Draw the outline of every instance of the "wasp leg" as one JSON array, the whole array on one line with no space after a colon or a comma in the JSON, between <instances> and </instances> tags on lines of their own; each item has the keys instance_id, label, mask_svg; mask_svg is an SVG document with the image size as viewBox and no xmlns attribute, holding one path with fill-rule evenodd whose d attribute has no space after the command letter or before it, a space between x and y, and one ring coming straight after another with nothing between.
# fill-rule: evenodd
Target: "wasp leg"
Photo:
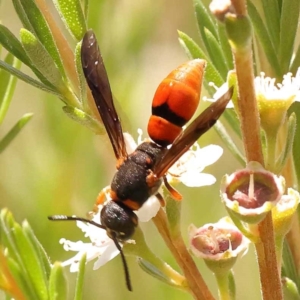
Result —
<instances>
[{"instance_id":1,"label":"wasp leg","mask_svg":"<svg viewBox=\"0 0 300 300\"><path fill-rule=\"evenodd\" d=\"M166 206L165 198L164 200L163 196L159 193L157 193L155 196L158 200L163 208L164 207Z\"/></svg>"},{"instance_id":2,"label":"wasp leg","mask_svg":"<svg viewBox=\"0 0 300 300\"><path fill-rule=\"evenodd\" d=\"M163 179L164 183L170 194L171 194L172 198L178 201L181 201L182 199L182 195L174 188L169 184L165 175L164 174Z\"/></svg>"}]
</instances>

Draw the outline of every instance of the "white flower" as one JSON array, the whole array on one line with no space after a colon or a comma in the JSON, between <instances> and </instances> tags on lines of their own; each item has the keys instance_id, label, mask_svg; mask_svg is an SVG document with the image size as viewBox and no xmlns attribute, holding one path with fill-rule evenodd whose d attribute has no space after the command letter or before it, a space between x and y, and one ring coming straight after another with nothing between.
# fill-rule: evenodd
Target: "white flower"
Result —
<instances>
[{"instance_id":1,"label":"white flower","mask_svg":"<svg viewBox=\"0 0 300 300\"><path fill-rule=\"evenodd\" d=\"M87 262L97 259L93 267L94 271L99 268L119 254L119 252L113 240L107 236L106 231L91 224L77 221L77 226L85 233L85 237L89 238L90 242L85 243L81 241L75 242L69 241L63 238L60 241L66 251L73 251L78 253L75 256L62 263L63 267L70 265L70 272L78 272L79 262L83 254L86 253L86 258ZM147 222L157 214L160 204L156 197L152 195L146 202L136 213L139 217L139 221L143 222ZM93 221L100 224L100 213L104 205L98 205L98 212L93 217ZM103 190L106 192L109 188L107 187ZM109 202L108 193L105 193ZM129 240L128 242L133 242ZM121 248L122 244L120 244Z\"/></svg>"},{"instance_id":2,"label":"white flower","mask_svg":"<svg viewBox=\"0 0 300 300\"><path fill-rule=\"evenodd\" d=\"M215 177L211 174L203 173L204 168L216 162L220 158L223 153L223 149L217 145L209 145L205 147L201 148L196 141L193 146L168 170L167 174L167 178L168 182L181 182L185 185L189 187L197 187L211 185L215 183L216 181ZM142 134L143 134L141 128L138 131L139 136L138 139L138 144L143 143Z\"/></svg>"},{"instance_id":3,"label":"white flower","mask_svg":"<svg viewBox=\"0 0 300 300\"><path fill-rule=\"evenodd\" d=\"M168 181L179 181L189 187L197 187L210 185L214 184L216 180L214 176L206 173L202 173L204 168L216 162L220 158L223 153L223 149L217 145L209 145L205 147L201 148L196 142L172 167L168 170L167 177Z\"/></svg>"},{"instance_id":4,"label":"white flower","mask_svg":"<svg viewBox=\"0 0 300 300\"><path fill-rule=\"evenodd\" d=\"M265 99L272 100L277 100L275 99L283 100L285 99L289 101L300 101L300 67L297 72L295 77L292 76L292 73L287 73L285 76L284 74L282 83L275 84L276 78L265 77L265 73L261 72L259 76L255 78L255 89L257 96L262 95Z\"/></svg>"},{"instance_id":5,"label":"white flower","mask_svg":"<svg viewBox=\"0 0 300 300\"><path fill-rule=\"evenodd\" d=\"M276 78L265 77L265 73L261 72L259 77L258 75L254 80L254 86L257 99L263 98L270 101L275 100L284 100L289 103L287 104L288 108L294 101L300 101L300 68L299 68L294 78L291 73L284 74L282 83L276 83ZM215 88L216 92L211 100L211 98L204 97L203 99L211 102L215 101L228 90L228 84L226 81L221 87L217 87L214 83L210 82L209 85ZM226 107L228 108L233 108L233 104L231 100Z\"/></svg>"},{"instance_id":6,"label":"white flower","mask_svg":"<svg viewBox=\"0 0 300 300\"><path fill-rule=\"evenodd\" d=\"M215 102L218 99L227 92L229 87L228 88L228 84L226 81L221 87L217 87L213 82L209 82L209 85L213 87L216 91L214 95L213 94L213 98L209 98L204 96L203 99L205 101ZM232 100L230 100L227 105L226 108L234 108L234 106Z\"/></svg>"}]
</instances>

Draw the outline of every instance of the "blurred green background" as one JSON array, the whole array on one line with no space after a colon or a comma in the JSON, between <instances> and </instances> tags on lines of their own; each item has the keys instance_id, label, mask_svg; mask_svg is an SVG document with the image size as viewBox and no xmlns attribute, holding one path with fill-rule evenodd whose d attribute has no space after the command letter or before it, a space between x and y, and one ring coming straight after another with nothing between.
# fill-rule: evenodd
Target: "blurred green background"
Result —
<instances>
[{"instance_id":1,"label":"blurred green background","mask_svg":"<svg viewBox=\"0 0 300 300\"><path fill-rule=\"evenodd\" d=\"M0 208L8 207L13 213L17 221L28 220L52 261L69 259L73 254L64 251L58 241L62 237L75 241L82 238L82 234L74 223L52 223L46 219L49 214L74 214L83 216L92 209L97 195L102 188L109 184L115 169L115 159L108 138L96 136L91 132L66 117L61 108L63 104L57 99L19 81L8 114L0 130L1 138L25 112L33 112L34 116L24 130L0 157ZM115 98L120 102L120 114L124 128L137 137L137 128L141 128L145 131L151 108L151 101L156 88L162 79L175 67L188 59L178 43L177 30L185 32L199 42L192 1L169 0L163 1L152 1L90 0L90 13L89 26L96 32L108 73ZM189 295L169 287L146 274L138 267L133 258L128 258L134 293L126 291L121 260L117 257L100 269L92 271L93 262L87 265L84 290L84 299L183 299L192 299ZM225 153L217 163L204 171L216 175L217 182L213 187L193 188L186 188L182 185L178 186L179 191L183 194L182 229L185 240L187 240L187 227L192 222L198 227L209 222L215 222L225 215L225 210L220 202L218 188L222 174L233 172L239 166L231 154L225 148ZM248 254L237 262L235 270L238 299L260 299L258 274L252 247ZM178 270L176 263L151 222L142 225L147 240L151 248L163 259ZM17 35L21 26L10 0L3 0L0 9L0 20ZM202 261L196 261L207 283L217 297L216 286L213 275L208 271ZM215 132L212 130L201 139L199 145L203 146L213 142L222 145ZM70 298L72 300L76 275L66 270L69 281ZM207 104L201 103L200 110ZM0 299L4 299L4 295L0 293ZM52 8L52 1L47 1Z\"/></svg>"}]
</instances>

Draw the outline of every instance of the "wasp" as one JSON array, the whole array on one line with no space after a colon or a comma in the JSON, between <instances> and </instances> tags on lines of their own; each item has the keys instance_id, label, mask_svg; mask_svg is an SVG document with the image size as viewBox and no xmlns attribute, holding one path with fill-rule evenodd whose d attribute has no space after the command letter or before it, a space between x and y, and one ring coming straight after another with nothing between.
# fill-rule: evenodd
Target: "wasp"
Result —
<instances>
[{"instance_id":1,"label":"wasp","mask_svg":"<svg viewBox=\"0 0 300 300\"><path fill-rule=\"evenodd\" d=\"M115 108L112 94L107 74L94 32L90 30L85 33L82 41L81 54L82 69L111 143L117 162L117 170L112 180L109 191L111 200L104 204L100 214L100 224L90 220L78 217L59 215L50 216L49 220L77 220L90 223L105 230L108 236L113 240L121 255L124 267L127 286L128 290L132 291L126 260L120 245L132 237L138 224L138 218L134 211L139 209L151 195L156 195L163 206L164 202L158 191L163 182L177 200L181 200L181 195L169 185L166 179L166 172L195 142L198 138L212 127L224 111L232 95L232 88L206 109L184 130L182 128L193 116L198 106L205 64L204 60L198 59L192 60L180 66L168 75L160 84L154 96L152 104L152 114L148 123L148 134L152 141L146 141L139 145L133 153L127 154L121 123ZM105 197L105 191L101 191L96 204L103 204Z\"/></svg>"}]
</instances>

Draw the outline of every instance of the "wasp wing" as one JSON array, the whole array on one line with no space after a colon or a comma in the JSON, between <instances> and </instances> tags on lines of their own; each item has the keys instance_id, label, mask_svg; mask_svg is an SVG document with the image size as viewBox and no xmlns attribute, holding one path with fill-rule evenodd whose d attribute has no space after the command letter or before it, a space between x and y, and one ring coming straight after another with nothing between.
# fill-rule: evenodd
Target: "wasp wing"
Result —
<instances>
[{"instance_id":1,"label":"wasp wing","mask_svg":"<svg viewBox=\"0 0 300 300\"><path fill-rule=\"evenodd\" d=\"M233 88L231 87L227 92L220 97L217 101L212 104L199 115L180 135L176 138L171 147L165 154L157 163L154 167L153 170L154 173L158 178L164 175L173 164L197 141L199 137L207 131L213 126L224 111L226 107L232 96Z\"/></svg>"},{"instance_id":2,"label":"wasp wing","mask_svg":"<svg viewBox=\"0 0 300 300\"><path fill-rule=\"evenodd\" d=\"M89 29L85 34L82 41L81 54L81 61L84 74L88 85L92 93L96 105L105 127L113 148L115 155L117 159L127 157L127 154L121 124L118 115L114 106L112 94L107 74L96 38L93 31Z\"/></svg>"}]
</instances>

